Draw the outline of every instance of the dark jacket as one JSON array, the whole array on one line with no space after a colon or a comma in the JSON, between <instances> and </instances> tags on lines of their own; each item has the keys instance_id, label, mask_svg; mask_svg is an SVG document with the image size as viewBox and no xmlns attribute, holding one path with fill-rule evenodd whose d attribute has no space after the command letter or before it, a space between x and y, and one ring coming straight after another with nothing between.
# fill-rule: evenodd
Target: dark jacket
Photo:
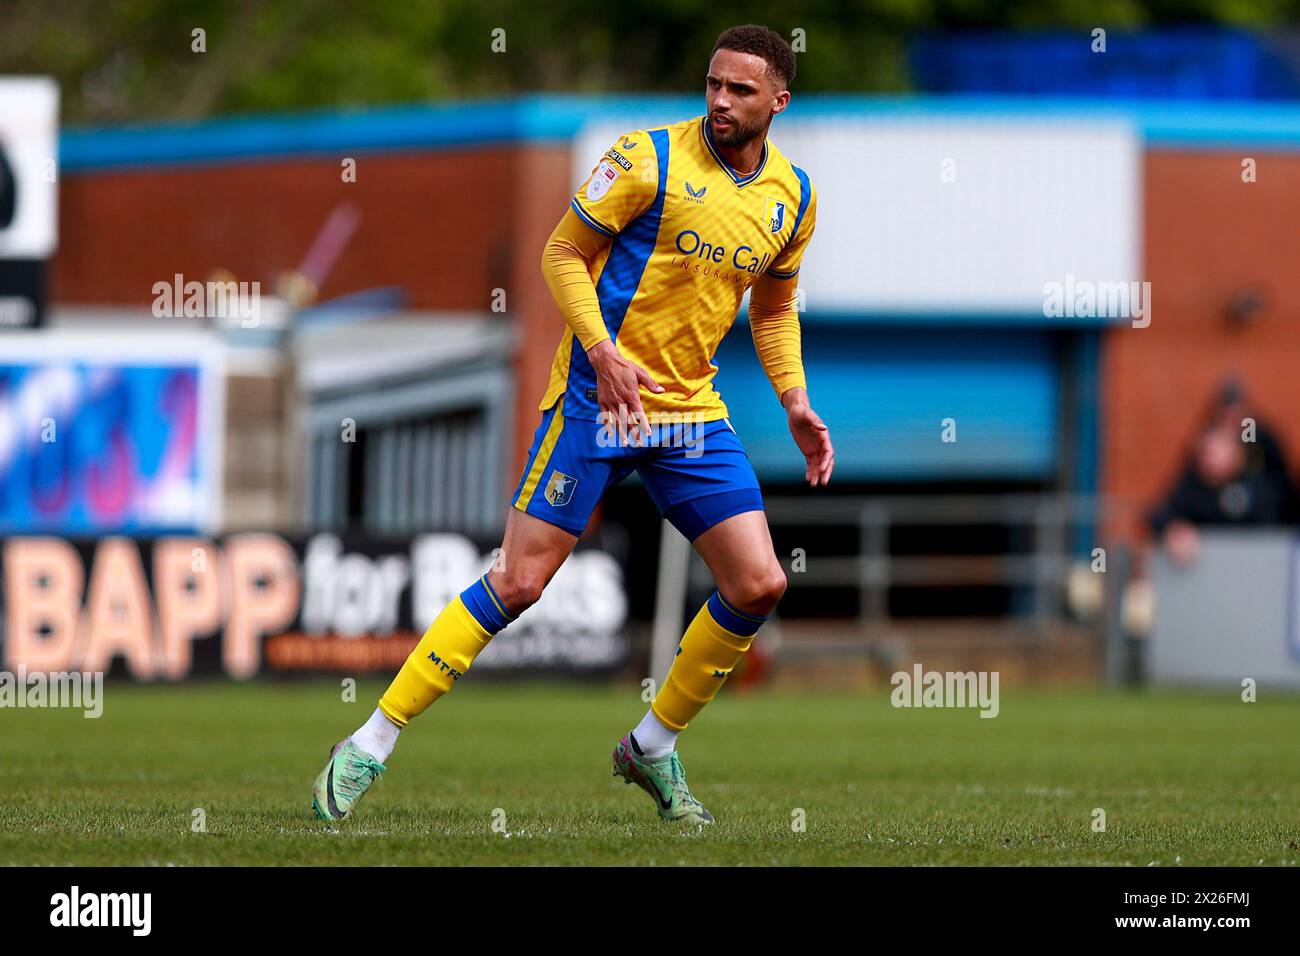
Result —
<instances>
[{"instance_id":1,"label":"dark jacket","mask_svg":"<svg viewBox=\"0 0 1300 956\"><path fill-rule=\"evenodd\" d=\"M1300 515L1300 505L1288 475L1284 454L1277 439L1261 425L1257 425L1255 442L1247 445L1246 464L1241 475L1221 488L1211 487L1202 479L1193 460L1188 461L1170 493L1148 515L1149 524L1156 534L1161 534L1169 523L1179 519L1197 525L1285 525L1295 523Z\"/></svg>"}]
</instances>

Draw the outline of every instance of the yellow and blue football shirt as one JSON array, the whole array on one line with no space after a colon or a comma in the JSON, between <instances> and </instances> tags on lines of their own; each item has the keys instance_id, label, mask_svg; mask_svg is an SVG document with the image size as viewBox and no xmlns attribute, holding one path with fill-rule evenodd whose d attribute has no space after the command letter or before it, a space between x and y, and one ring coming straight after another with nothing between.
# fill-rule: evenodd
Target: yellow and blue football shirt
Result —
<instances>
[{"instance_id":1,"label":"yellow and blue football shirt","mask_svg":"<svg viewBox=\"0 0 1300 956\"><path fill-rule=\"evenodd\" d=\"M734 321L745 292L762 273L786 280L796 275L815 226L817 195L807 174L791 163L771 141L765 141L758 168L743 176L730 169L714 145L704 116L663 127L630 132L613 143L573 198L570 207L588 226L612 239L589 264L605 326L623 356L644 368L666 390L658 395L642 389L641 401L648 415L688 415L699 421L723 420L729 413L711 381L717 370L711 359ZM577 336L567 330L554 357L548 387L539 409L547 412L564 395L562 416L597 420L596 375Z\"/></svg>"}]
</instances>

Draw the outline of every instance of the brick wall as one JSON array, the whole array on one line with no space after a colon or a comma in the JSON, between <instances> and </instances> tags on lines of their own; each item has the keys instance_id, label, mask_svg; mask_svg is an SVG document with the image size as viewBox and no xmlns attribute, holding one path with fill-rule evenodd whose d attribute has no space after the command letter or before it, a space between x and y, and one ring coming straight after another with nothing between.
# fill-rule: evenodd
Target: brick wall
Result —
<instances>
[{"instance_id":1,"label":"brick wall","mask_svg":"<svg viewBox=\"0 0 1300 956\"><path fill-rule=\"evenodd\" d=\"M203 281L220 268L272 291L277 274L298 266L323 223L340 202L353 202L361 213L359 225L320 291L325 299L377 286L399 286L407 290L411 309L486 311L492 306L494 289L505 289L507 314L516 319L523 338L517 362L516 422L506 485L513 487L537 422L536 404L544 390L549 363L564 326L540 275L541 246L564 211L570 187L569 149L562 145L417 151L357 157L356 182L344 183L338 158L249 161L68 175L60 191L60 247L51 267L51 299L60 304L147 304L153 300L152 285L178 274Z\"/></svg>"},{"instance_id":2,"label":"brick wall","mask_svg":"<svg viewBox=\"0 0 1300 956\"><path fill-rule=\"evenodd\" d=\"M1148 151L1144 163L1144 277L1152 283L1153 317L1148 329L1121 328L1106 334L1102 369L1103 489L1110 493L1153 502L1173 481L1192 431L1224 374L1236 371L1257 403L1259 418L1271 423L1288 449L1295 474L1300 474L1300 257L1300 156L1256 152L1257 182L1242 182L1242 153L1184 152ZM1227 318L1234 295L1249 287L1262 295L1263 307L1249 325L1234 324ZM1138 531L1133 521L1115 530Z\"/></svg>"}]
</instances>

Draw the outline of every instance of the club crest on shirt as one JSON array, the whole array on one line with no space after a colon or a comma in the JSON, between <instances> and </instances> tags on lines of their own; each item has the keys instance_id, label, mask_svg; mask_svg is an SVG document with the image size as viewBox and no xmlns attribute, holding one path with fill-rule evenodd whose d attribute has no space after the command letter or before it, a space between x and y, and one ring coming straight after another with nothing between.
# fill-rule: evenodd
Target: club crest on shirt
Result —
<instances>
[{"instance_id":1,"label":"club crest on shirt","mask_svg":"<svg viewBox=\"0 0 1300 956\"><path fill-rule=\"evenodd\" d=\"M561 507L569 503L576 485L576 479L557 471L552 471L551 475L544 493L546 500L554 507Z\"/></svg>"},{"instance_id":2,"label":"club crest on shirt","mask_svg":"<svg viewBox=\"0 0 1300 956\"><path fill-rule=\"evenodd\" d=\"M586 190L586 198L590 201L597 201L602 198L620 175L621 170L607 159L602 159L593 173Z\"/></svg>"},{"instance_id":3,"label":"club crest on shirt","mask_svg":"<svg viewBox=\"0 0 1300 956\"><path fill-rule=\"evenodd\" d=\"M770 199L766 199L765 216L769 232L774 233L780 232L784 224L785 203L780 201Z\"/></svg>"}]
</instances>

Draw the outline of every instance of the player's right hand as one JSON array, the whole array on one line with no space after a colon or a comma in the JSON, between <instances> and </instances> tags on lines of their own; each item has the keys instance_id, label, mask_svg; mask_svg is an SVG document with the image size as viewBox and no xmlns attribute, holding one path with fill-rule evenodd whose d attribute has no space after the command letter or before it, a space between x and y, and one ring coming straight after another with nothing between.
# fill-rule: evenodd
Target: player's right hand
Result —
<instances>
[{"instance_id":1,"label":"player's right hand","mask_svg":"<svg viewBox=\"0 0 1300 956\"><path fill-rule=\"evenodd\" d=\"M618 432L620 442L639 445L650 435L650 424L641 402L639 391L643 386L656 395L666 390L656 382L646 370L623 357L612 340L605 340L588 350L587 355L597 375L597 402L607 427Z\"/></svg>"}]
</instances>

